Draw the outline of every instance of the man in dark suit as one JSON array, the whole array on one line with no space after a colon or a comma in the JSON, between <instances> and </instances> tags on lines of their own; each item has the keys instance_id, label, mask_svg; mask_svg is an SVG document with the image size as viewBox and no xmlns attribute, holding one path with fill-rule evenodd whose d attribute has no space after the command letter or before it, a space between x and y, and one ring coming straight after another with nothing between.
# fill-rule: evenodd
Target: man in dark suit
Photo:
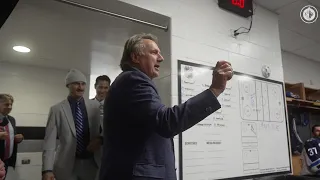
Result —
<instances>
[{"instance_id":1,"label":"man in dark suit","mask_svg":"<svg viewBox=\"0 0 320 180\"><path fill-rule=\"evenodd\" d=\"M17 134L16 129L16 122L15 118L9 115L12 109L12 107L14 100L12 96L8 94L0 94L0 114L3 116L0 119L0 155L1 161L2 159L5 164L6 173L7 171L9 166L15 168L17 155L17 144L22 142L23 138L24 138L22 134Z\"/></svg>"},{"instance_id":2,"label":"man in dark suit","mask_svg":"<svg viewBox=\"0 0 320 180\"><path fill-rule=\"evenodd\" d=\"M209 89L201 93L182 104L169 108L162 104L156 88L152 80L159 75L160 65L163 60L157 42L157 38L149 34L137 34L128 39L125 45L122 59L120 65L123 71L116 79L111 86L104 110L104 132L103 155L100 174L100 180L149 180L153 179L172 180L176 180L175 162L173 142L172 138L176 135L190 128L221 107L217 97L224 91L227 81L232 78L233 72L231 64L225 61L219 61L216 66L213 72L212 83Z\"/></svg>"}]
</instances>

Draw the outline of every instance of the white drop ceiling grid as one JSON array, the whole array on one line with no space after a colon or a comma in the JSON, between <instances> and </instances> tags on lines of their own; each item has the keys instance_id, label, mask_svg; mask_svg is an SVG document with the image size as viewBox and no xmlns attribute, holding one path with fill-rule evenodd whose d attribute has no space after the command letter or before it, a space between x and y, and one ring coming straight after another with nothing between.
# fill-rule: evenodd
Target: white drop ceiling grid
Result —
<instances>
[{"instance_id":1,"label":"white drop ceiling grid","mask_svg":"<svg viewBox=\"0 0 320 180\"><path fill-rule=\"evenodd\" d=\"M316 7L320 12L320 0L253 0L258 4L273 12L277 13L279 16L279 24L280 38L281 48L285 51L304 57L311 60L320 61L320 17L316 22L312 24L307 24L302 21L300 17L300 12L303 7L307 5L312 5Z\"/></svg>"}]
</instances>

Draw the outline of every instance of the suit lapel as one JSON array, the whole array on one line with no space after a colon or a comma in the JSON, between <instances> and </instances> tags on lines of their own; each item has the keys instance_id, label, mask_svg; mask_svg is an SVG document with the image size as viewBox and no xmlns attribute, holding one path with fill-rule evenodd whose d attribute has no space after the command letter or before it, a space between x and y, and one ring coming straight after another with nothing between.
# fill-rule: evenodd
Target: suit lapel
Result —
<instances>
[{"instance_id":1,"label":"suit lapel","mask_svg":"<svg viewBox=\"0 0 320 180\"><path fill-rule=\"evenodd\" d=\"M14 121L11 117L11 116L8 115L7 118L12 125L13 126L15 126L15 122Z\"/></svg>"},{"instance_id":2,"label":"suit lapel","mask_svg":"<svg viewBox=\"0 0 320 180\"><path fill-rule=\"evenodd\" d=\"M16 123L14 118L8 115L7 117L9 121L10 122L12 127L14 131L14 135L16 135Z\"/></svg>"},{"instance_id":3,"label":"suit lapel","mask_svg":"<svg viewBox=\"0 0 320 180\"><path fill-rule=\"evenodd\" d=\"M88 122L90 135L92 134L92 127L91 129L92 125L92 121L91 123L92 116L91 105L89 101L88 100L84 100L87 113Z\"/></svg>"},{"instance_id":4,"label":"suit lapel","mask_svg":"<svg viewBox=\"0 0 320 180\"><path fill-rule=\"evenodd\" d=\"M66 116L67 121L74 136L76 137L76 132L74 120L71 109L70 105L68 101L69 100L64 100L62 103L62 107L64 112Z\"/></svg>"}]
</instances>

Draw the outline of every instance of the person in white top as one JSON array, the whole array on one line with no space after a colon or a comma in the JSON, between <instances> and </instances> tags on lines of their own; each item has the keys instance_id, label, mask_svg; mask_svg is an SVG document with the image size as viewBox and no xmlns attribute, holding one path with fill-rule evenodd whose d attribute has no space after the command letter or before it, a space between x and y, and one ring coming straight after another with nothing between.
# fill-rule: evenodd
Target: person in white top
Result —
<instances>
[{"instance_id":1,"label":"person in white top","mask_svg":"<svg viewBox=\"0 0 320 180\"><path fill-rule=\"evenodd\" d=\"M108 92L111 82L110 78L106 75L101 75L96 78L95 85L94 84L96 91L96 96L91 100L97 101L95 102L99 103L100 113L101 130L102 132L103 124L103 110L104 102L108 94Z\"/></svg>"}]
</instances>

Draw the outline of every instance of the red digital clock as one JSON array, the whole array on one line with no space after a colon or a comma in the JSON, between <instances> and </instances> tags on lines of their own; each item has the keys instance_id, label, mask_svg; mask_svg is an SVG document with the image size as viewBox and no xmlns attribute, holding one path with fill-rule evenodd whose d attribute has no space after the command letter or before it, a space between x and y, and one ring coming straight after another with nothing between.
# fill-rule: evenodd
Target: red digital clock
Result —
<instances>
[{"instance_id":1,"label":"red digital clock","mask_svg":"<svg viewBox=\"0 0 320 180\"><path fill-rule=\"evenodd\" d=\"M220 8L227 10L244 17L248 17L253 15L253 7L252 0L218 0L218 4Z\"/></svg>"},{"instance_id":2,"label":"red digital clock","mask_svg":"<svg viewBox=\"0 0 320 180\"><path fill-rule=\"evenodd\" d=\"M245 7L244 2L245 4L245 0L232 0L232 4L235 6L237 6L241 8L244 8Z\"/></svg>"}]
</instances>

